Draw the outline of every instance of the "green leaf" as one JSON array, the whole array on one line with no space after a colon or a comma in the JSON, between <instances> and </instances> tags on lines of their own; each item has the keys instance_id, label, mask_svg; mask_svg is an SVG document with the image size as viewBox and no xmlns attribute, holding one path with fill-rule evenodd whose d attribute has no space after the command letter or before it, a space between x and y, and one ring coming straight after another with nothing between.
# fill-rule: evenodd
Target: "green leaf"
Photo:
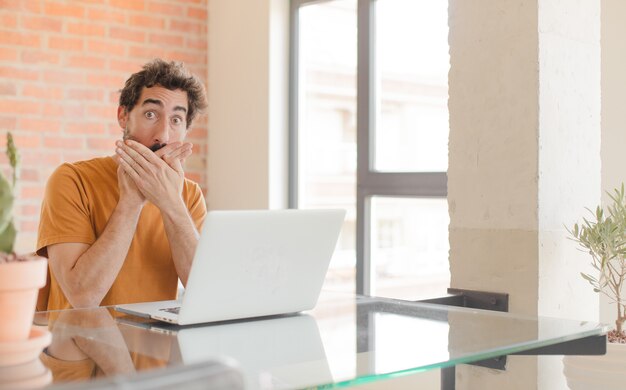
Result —
<instances>
[{"instance_id":1,"label":"green leaf","mask_svg":"<svg viewBox=\"0 0 626 390\"><path fill-rule=\"evenodd\" d=\"M0 252L10 253L13 252L15 239L17 232L12 221L5 228L0 234Z\"/></svg>"}]
</instances>

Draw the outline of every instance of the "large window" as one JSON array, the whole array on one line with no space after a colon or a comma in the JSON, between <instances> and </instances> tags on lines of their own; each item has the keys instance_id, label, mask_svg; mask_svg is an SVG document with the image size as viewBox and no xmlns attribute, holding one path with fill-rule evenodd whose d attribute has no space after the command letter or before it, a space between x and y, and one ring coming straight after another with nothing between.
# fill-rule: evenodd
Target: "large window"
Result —
<instances>
[{"instance_id":1,"label":"large window","mask_svg":"<svg viewBox=\"0 0 626 390\"><path fill-rule=\"evenodd\" d=\"M449 66L447 35L447 2L428 0L292 0L292 11L291 181L290 202L293 208L345 208L347 216L325 285L326 289L355 290L360 293L410 299L443 294L449 283L448 250L448 213L446 197L447 144L448 138L447 77Z\"/></svg>"}]
</instances>

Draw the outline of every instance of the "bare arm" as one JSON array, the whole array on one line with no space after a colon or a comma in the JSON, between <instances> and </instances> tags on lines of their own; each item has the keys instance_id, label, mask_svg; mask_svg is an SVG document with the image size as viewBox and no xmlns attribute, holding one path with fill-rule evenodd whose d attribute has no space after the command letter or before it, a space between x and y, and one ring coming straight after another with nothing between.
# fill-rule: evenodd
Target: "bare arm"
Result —
<instances>
[{"instance_id":1,"label":"bare arm","mask_svg":"<svg viewBox=\"0 0 626 390\"><path fill-rule=\"evenodd\" d=\"M120 187L120 199L107 224L101 236L91 245L80 243L63 243L51 245L47 249L51 270L58 281L70 304L74 307L93 307L98 306L113 284L123 264L132 241L143 205L145 201L130 179L122 170L118 167L118 180Z\"/></svg>"},{"instance_id":2,"label":"bare arm","mask_svg":"<svg viewBox=\"0 0 626 390\"><path fill-rule=\"evenodd\" d=\"M187 209L186 205L181 201L179 204L166 210L162 210L162 216L167 237L170 244L172 255L177 273L183 285L186 286L191 266L199 238L199 234Z\"/></svg>"}]
</instances>

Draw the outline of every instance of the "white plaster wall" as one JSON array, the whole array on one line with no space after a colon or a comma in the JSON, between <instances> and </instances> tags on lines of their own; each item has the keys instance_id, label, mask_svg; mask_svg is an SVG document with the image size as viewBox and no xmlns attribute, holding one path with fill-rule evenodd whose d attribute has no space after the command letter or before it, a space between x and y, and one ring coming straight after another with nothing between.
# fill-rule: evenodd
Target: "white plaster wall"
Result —
<instances>
[{"instance_id":1,"label":"white plaster wall","mask_svg":"<svg viewBox=\"0 0 626 390\"><path fill-rule=\"evenodd\" d=\"M284 207L286 196L286 174L287 152L286 145L287 123L286 103L287 95L287 61L288 7L280 1L270 0L240 1L224 0L211 0L209 4L208 107L209 124L208 157L208 190L207 201L209 209L240 209Z\"/></svg>"},{"instance_id":2,"label":"white plaster wall","mask_svg":"<svg viewBox=\"0 0 626 390\"><path fill-rule=\"evenodd\" d=\"M626 147L626 62L626 1L620 0L602 0L601 4L602 34L601 40L602 52L602 78L601 82L602 104L602 140L601 147L602 169L602 190L606 191L619 187L621 183L626 182L626 155L624 151ZM616 317L616 309L615 305L610 304L608 298L600 295L600 321L613 325ZM603 192L602 203L606 204L609 200L608 196Z\"/></svg>"}]
</instances>

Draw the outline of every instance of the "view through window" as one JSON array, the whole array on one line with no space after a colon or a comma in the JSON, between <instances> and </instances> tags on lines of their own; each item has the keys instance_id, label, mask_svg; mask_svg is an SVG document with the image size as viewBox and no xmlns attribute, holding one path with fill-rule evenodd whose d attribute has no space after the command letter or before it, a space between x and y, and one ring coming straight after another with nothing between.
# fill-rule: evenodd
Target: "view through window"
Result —
<instances>
[{"instance_id":1,"label":"view through window","mask_svg":"<svg viewBox=\"0 0 626 390\"><path fill-rule=\"evenodd\" d=\"M328 290L354 291L356 254L357 116L357 0L332 0L302 5L299 10L298 69L298 174L298 190L297 207L302 208L342 208L347 210L346 219L324 288ZM375 122L370 137L372 143L371 170L378 172L445 172L447 168L448 119L447 102L447 77L449 66L447 35L447 2L427 0L377 0L375 4L374 69ZM444 294L449 285L448 246L448 205L444 194L434 198L373 196L370 201L370 247L372 270L372 295L411 299Z\"/></svg>"}]
</instances>

